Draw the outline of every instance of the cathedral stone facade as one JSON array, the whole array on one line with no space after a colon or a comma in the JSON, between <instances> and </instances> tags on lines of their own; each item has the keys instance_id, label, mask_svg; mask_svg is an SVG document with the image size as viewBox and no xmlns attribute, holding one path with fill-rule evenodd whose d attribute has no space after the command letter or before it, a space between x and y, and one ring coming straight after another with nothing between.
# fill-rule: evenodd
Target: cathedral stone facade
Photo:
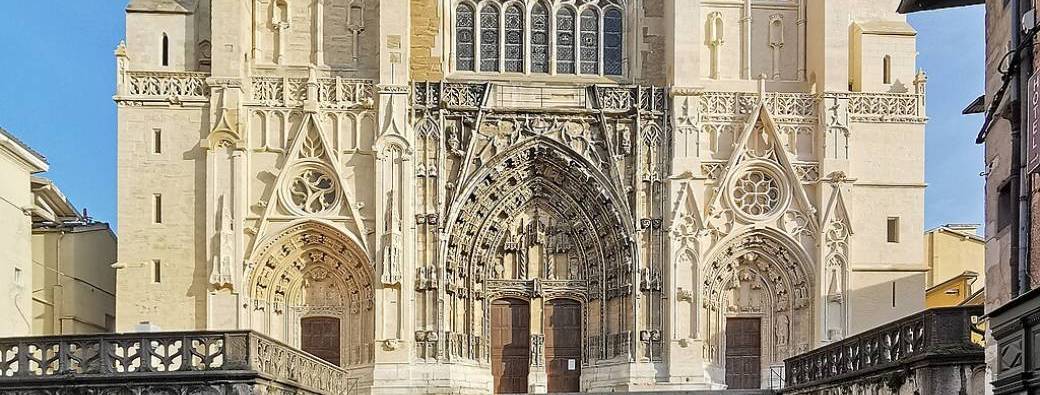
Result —
<instances>
[{"instance_id":1,"label":"cathedral stone facade","mask_svg":"<svg viewBox=\"0 0 1040 395\"><path fill-rule=\"evenodd\" d=\"M915 70L915 32L895 10L896 0L131 0L127 10L127 40L116 50L120 223L117 320L120 330L251 329L299 348L351 372L366 393L401 393L419 387L435 392L456 393L769 388L782 377L783 359L923 309L924 75Z\"/></svg>"}]
</instances>

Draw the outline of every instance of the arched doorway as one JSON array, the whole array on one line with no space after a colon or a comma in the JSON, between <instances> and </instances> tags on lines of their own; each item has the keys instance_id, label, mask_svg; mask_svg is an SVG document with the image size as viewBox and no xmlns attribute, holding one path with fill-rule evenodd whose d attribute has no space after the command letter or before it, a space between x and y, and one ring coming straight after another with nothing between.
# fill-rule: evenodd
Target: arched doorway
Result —
<instances>
[{"instance_id":1,"label":"arched doorway","mask_svg":"<svg viewBox=\"0 0 1040 395\"><path fill-rule=\"evenodd\" d=\"M374 356L374 321L372 275L369 262L359 244L331 225L313 221L306 221L291 226L262 242L254 254L253 264L249 274L249 294L248 315L251 328L294 346L342 367L350 367L372 363Z\"/></svg>"},{"instance_id":2,"label":"arched doorway","mask_svg":"<svg viewBox=\"0 0 1040 395\"><path fill-rule=\"evenodd\" d=\"M582 307L578 302L568 299L554 299L544 303L545 352L548 393L571 393L580 391L582 335Z\"/></svg>"},{"instance_id":3,"label":"arched doorway","mask_svg":"<svg viewBox=\"0 0 1040 395\"><path fill-rule=\"evenodd\" d=\"M490 311L491 319L491 361L495 393L503 394L520 393L528 393L528 379L530 360L530 307L527 301L516 299L499 299L492 302Z\"/></svg>"},{"instance_id":4,"label":"arched doorway","mask_svg":"<svg viewBox=\"0 0 1040 395\"><path fill-rule=\"evenodd\" d=\"M806 253L794 241L777 232L766 229L739 235L721 243L705 268L702 290L703 309L701 329L705 335L705 356L731 389L762 389L768 382L770 366L782 364L784 359L808 350L814 329L813 304L814 275Z\"/></svg>"},{"instance_id":5,"label":"arched doorway","mask_svg":"<svg viewBox=\"0 0 1040 395\"><path fill-rule=\"evenodd\" d=\"M462 187L446 223L449 236L444 251L446 290L451 327L476 343L487 341L498 344L490 332L504 333L500 309L494 301L509 298L533 301L576 300L581 302L552 302L550 308L569 317L560 330L571 331L565 339L572 343L559 344L561 370L558 376L562 387L573 388L578 385L581 369L594 367L599 361L634 358L635 343L634 320L629 312L634 300L635 249L630 216L621 213L626 204L600 170L569 148L545 137L533 137L487 160L471 178L472 182ZM555 323L537 318L528 352L532 381L529 389L543 390L548 385L545 335ZM466 359L468 349L448 350Z\"/></svg>"}]
</instances>

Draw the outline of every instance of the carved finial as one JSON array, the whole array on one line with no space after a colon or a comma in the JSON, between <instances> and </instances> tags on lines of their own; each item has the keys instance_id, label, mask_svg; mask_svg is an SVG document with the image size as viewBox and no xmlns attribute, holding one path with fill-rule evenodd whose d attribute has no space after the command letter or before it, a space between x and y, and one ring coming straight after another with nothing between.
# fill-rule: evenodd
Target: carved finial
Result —
<instances>
[{"instance_id":1,"label":"carved finial","mask_svg":"<svg viewBox=\"0 0 1040 395\"><path fill-rule=\"evenodd\" d=\"M758 85L760 101L765 99L766 89L766 84L767 76L763 73L758 76L758 80L759 86Z\"/></svg>"},{"instance_id":2,"label":"carved finial","mask_svg":"<svg viewBox=\"0 0 1040 395\"><path fill-rule=\"evenodd\" d=\"M125 40L121 40L117 46L117 47L114 52L115 57L127 57L127 49Z\"/></svg>"},{"instance_id":3,"label":"carved finial","mask_svg":"<svg viewBox=\"0 0 1040 395\"><path fill-rule=\"evenodd\" d=\"M916 75L914 82L916 93L921 94L925 94L925 89L927 82L927 76L923 69L919 69Z\"/></svg>"}]
</instances>

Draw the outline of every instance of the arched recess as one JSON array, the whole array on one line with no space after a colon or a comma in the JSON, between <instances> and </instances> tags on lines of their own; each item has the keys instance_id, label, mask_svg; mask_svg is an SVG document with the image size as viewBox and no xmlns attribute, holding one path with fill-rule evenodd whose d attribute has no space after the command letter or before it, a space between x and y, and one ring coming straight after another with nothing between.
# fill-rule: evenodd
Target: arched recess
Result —
<instances>
[{"instance_id":1,"label":"arched recess","mask_svg":"<svg viewBox=\"0 0 1040 395\"><path fill-rule=\"evenodd\" d=\"M704 357L719 367L725 367L725 331L727 318L761 318L761 367L764 371L770 365L782 363L783 359L807 351L813 341L814 323L813 315L815 280L812 262L808 255L795 241L775 230L767 228L749 231L730 238L719 244L703 266L701 287L702 329L705 340Z\"/></svg>"},{"instance_id":2,"label":"arched recess","mask_svg":"<svg viewBox=\"0 0 1040 395\"><path fill-rule=\"evenodd\" d=\"M374 346L374 314L373 283L371 266L359 243L331 225L314 220L307 220L294 224L263 242L253 255L251 268L247 274L248 281L249 315L252 328L297 347L304 343L303 338L310 334L303 333L302 321L315 317L334 318L339 322L339 363L344 367L363 365L373 362Z\"/></svg>"},{"instance_id":3,"label":"arched recess","mask_svg":"<svg viewBox=\"0 0 1040 395\"><path fill-rule=\"evenodd\" d=\"M447 289L450 296L450 327L461 336L474 337L476 342L487 337L489 300L506 297L524 299L544 298L549 299L565 294L583 302L584 363L632 353L632 319L627 312L632 306L634 272L631 219L622 215L623 203L605 177L588 161L564 145L545 137L534 137L493 157L461 189L449 214L447 243L444 254Z\"/></svg>"}]
</instances>

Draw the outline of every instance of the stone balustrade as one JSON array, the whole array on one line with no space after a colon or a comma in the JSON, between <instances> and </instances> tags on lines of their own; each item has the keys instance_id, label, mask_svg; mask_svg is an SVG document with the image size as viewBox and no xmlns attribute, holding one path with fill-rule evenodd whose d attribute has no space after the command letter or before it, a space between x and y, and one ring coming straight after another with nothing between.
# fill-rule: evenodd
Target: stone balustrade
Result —
<instances>
[{"instance_id":1,"label":"stone balustrade","mask_svg":"<svg viewBox=\"0 0 1040 395\"><path fill-rule=\"evenodd\" d=\"M338 78L317 78L313 80L316 88L317 101L322 109L340 110L358 108L370 108L374 106L376 90L372 80L346 79ZM301 106L309 99L308 85L312 80L307 78L253 77L251 81L252 99L252 104L267 107L296 107Z\"/></svg>"},{"instance_id":2,"label":"stone balustrade","mask_svg":"<svg viewBox=\"0 0 1040 395\"><path fill-rule=\"evenodd\" d=\"M110 390L150 393L205 393L221 394L261 392L274 389L304 394L351 394L357 392L358 379L350 377L349 372L309 354L257 333L245 331L204 332L169 332L33 337L0 339L0 395L64 393L70 389L105 393Z\"/></svg>"},{"instance_id":3,"label":"stone balustrade","mask_svg":"<svg viewBox=\"0 0 1040 395\"><path fill-rule=\"evenodd\" d=\"M119 81L117 88L117 96L148 97L163 100L204 99L208 97L209 93L206 82L209 75L205 73L185 72L126 71Z\"/></svg>"},{"instance_id":4,"label":"stone balustrade","mask_svg":"<svg viewBox=\"0 0 1040 395\"><path fill-rule=\"evenodd\" d=\"M900 390L904 383L913 386L921 393L958 393L963 388L975 388L979 383L970 381L976 377L975 371L984 365L984 349L975 340L980 329L978 323L983 313L983 306L965 306L959 307L931 309L785 360L785 394L818 394L849 390L855 393L866 388L887 387L887 393L911 393ZM952 387L956 392L948 392Z\"/></svg>"}]
</instances>

